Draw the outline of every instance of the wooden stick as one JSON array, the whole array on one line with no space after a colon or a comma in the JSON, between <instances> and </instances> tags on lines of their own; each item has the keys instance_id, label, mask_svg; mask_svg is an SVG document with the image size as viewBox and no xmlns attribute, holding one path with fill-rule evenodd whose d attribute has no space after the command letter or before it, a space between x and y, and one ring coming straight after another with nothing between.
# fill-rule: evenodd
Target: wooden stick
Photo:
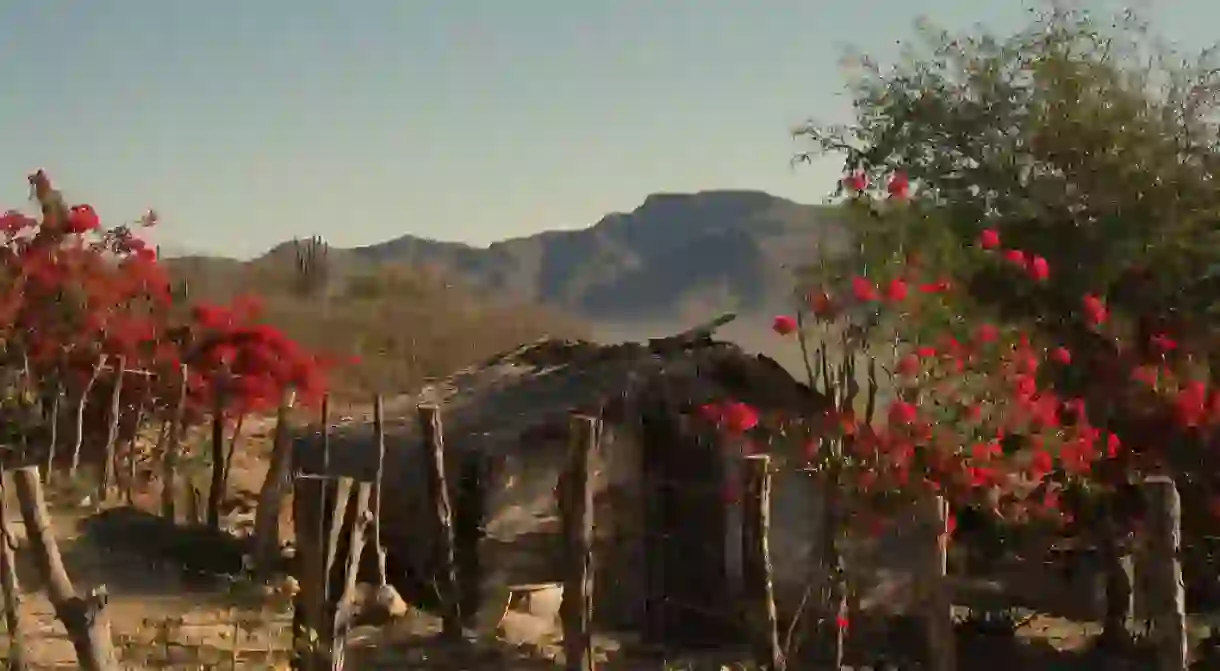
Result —
<instances>
[{"instance_id":1,"label":"wooden stick","mask_svg":"<svg viewBox=\"0 0 1220 671\"><path fill-rule=\"evenodd\" d=\"M162 516L171 521L176 521L176 497L177 491L176 474L188 388L189 369L184 363L180 368L181 378L178 396L173 407L173 413L167 436L166 446L162 456L162 485L161 500Z\"/></svg>"},{"instance_id":2,"label":"wooden stick","mask_svg":"<svg viewBox=\"0 0 1220 671\"><path fill-rule=\"evenodd\" d=\"M25 640L19 611L20 607L20 590L16 572L15 556L16 544L9 525L4 482L0 479L0 587L3 591L6 624L9 634L8 667L9 671L24 671L27 667L24 657Z\"/></svg>"},{"instance_id":3,"label":"wooden stick","mask_svg":"<svg viewBox=\"0 0 1220 671\"><path fill-rule=\"evenodd\" d=\"M759 668L771 671L785 671L786 661L779 640L769 542L771 507L771 479L769 455L751 455L742 460L742 574L755 661Z\"/></svg>"},{"instance_id":4,"label":"wooden stick","mask_svg":"<svg viewBox=\"0 0 1220 671\"><path fill-rule=\"evenodd\" d=\"M567 466L561 477L558 494L565 549L564 591L560 611L563 631L566 671L593 671L595 665L590 627L593 607L593 577L592 556L593 534L593 492L590 486L589 467L590 461L598 448L600 426L598 418L574 414L570 423L570 440Z\"/></svg>"},{"instance_id":5,"label":"wooden stick","mask_svg":"<svg viewBox=\"0 0 1220 671\"><path fill-rule=\"evenodd\" d=\"M374 549L377 555L378 577L380 587L385 587L388 583L386 550L383 544L381 533L381 512L385 454L386 448L384 426L384 408L382 395L377 394L374 399L374 429L377 453L377 467L372 496L372 532Z\"/></svg>"},{"instance_id":6,"label":"wooden stick","mask_svg":"<svg viewBox=\"0 0 1220 671\"><path fill-rule=\"evenodd\" d=\"M1189 646L1186 630L1184 585L1180 559L1181 541L1181 503L1178 491L1173 480L1165 476L1154 476L1145 480L1143 489L1148 511L1149 596L1152 608L1153 640L1156 652L1156 671L1184 671L1188 668Z\"/></svg>"},{"instance_id":7,"label":"wooden stick","mask_svg":"<svg viewBox=\"0 0 1220 671\"><path fill-rule=\"evenodd\" d=\"M120 372L115 378L112 389L109 407L109 419L101 479L99 483L97 495L99 503L108 500L111 495L116 476L115 460L120 418L122 409L121 400L123 385L123 376ZM118 370L124 370L125 357L120 356L118 360Z\"/></svg>"},{"instance_id":8,"label":"wooden stick","mask_svg":"<svg viewBox=\"0 0 1220 671\"><path fill-rule=\"evenodd\" d=\"M445 470L443 430L439 406L426 404L418 406L418 412L424 444L428 493L434 513L435 570L434 577L437 593L441 604L443 623L443 633L446 637L453 638L460 636L462 629L456 591L456 565L454 553L454 539L453 516Z\"/></svg>"},{"instance_id":9,"label":"wooden stick","mask_svg":"<svg viewBox=\"0 0 1220 671\"><path fill-rule=\"evenodd\" d=\"M97 364L93 367L91 375L77 400L76 411L75 441L69 473L70 477L75 477L79 466L84 438L84 415L89 395L97 380L106 361L106 355L100 355Z\"/></svg>"}]
</instances>

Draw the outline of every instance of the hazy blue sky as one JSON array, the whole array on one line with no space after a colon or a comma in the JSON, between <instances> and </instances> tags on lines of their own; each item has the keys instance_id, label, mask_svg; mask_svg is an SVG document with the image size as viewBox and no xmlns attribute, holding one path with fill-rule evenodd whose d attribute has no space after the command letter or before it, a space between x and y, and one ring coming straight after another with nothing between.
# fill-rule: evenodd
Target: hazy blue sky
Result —
<instances>
[{"instance_id":1,"label":"hazy blue sky","mask_svg":"<svg viewBox=\"0 0 1220 671\"><path fill-rule=\"evenodd\" d=\"M849 43L884 58L922 14L947 27L1016 26L1026 12L1021 0L886 0L835 2L816 0L263 0L155 1L0 0L0 206L21 206L27 194L24 176L34 168L45 167L73 200L90 200L109 221L134 218L154 205L166 220L158 239L170 245L248 256L292 235L319 234L341 247L376 242L406 233L479 244L547 229L589 226L607 212L631 210L650 192L751 187L812 203L824 196L835 166L791 169L789 128L808 117L839 121L846 113L838 60ZM1214 0L1161 0L1144 9L1167 37L1197 48L1216 36L1220 7ZM1098 0L1090 5L1113 8L1121 3Z\"/></svg>"}]
</instances>

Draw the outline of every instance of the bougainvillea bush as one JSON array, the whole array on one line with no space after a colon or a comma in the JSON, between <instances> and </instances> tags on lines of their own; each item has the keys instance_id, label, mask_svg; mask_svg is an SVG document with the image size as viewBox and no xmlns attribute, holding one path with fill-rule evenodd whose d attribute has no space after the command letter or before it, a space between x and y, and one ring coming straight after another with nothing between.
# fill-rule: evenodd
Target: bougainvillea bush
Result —
<instances>
[{"instance_id":1,"label":"bougainvillea bush","mask_svg":"<svg viewBox=\"0 0 1220 671\"><path fill-rule=\"evenodd\" d=\"M134 224L105 228L95 210L87 204L70 205L41 170L28 177L39 217L12 210L0 215L0 331L3 340L2 365L10 374L9 398L25 399L9 408L19 408L23 421L6 423L27 438L45 424L48 400L61 393L72 403L87 402L96 418L102 403L122 374L123 409L130 412L140 405L171 414L181 393L183 364L188 372L185 420L198 421L215 408L217 391L223 391L224 413L231 417L272 407L287 388L297 389L303 401L317 400L325 389L327 361L301 347L274 328L258 322L257 300L247 297L230 306L200 305L189 311L180 310L169 278L155 252L139 235L139 230L157 224L157 215L151 211Z\"/></svg>"}]
</instances>

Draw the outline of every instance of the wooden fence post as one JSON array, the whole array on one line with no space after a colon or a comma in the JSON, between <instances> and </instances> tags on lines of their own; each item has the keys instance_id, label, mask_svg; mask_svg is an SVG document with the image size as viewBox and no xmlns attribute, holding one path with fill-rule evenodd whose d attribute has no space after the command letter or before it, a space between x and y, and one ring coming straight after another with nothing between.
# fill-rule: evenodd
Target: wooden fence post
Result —
<instances>
[{"instance_id":1,"label":"wooden fence post","mask_svg":"<svg viewBox=\"0 0 1220 671\"><path fill-rule=\"evenodd\" d=\"M1186 627L1184 584L1179 556L1181 545L1181 500L1173 480L1165 476L1152 476L1144 481L1143 491L1147 505L1148 563L1148 602L1151 608L1152 632L1156 653L1156 670L1161 671L1186 671L1188 663L1189 650Z\"/></svg>"},{"instance_id":2,"label":"wooden fence post","mask_svg":"<svg viewBox=\"0 0 1220 671\"><path fill-rule=\"evenodd\" d=\"M742 486L742 579L747 612L746 616L756 664L767 671L785 671L786 661L779 641L776 606L774 601L772 567L769 546L771 490L770 455L750 455L743 459L741 472Z\"/></svg>"},{"instance_id":3,"label":"wooden fence post","mask_svg":"<svg viewBox=\"0 0 1220 671\"><path fill-rule=\"evenodd\" d=\"M952 604L947 581L947 563L950 514L948 503L942 496L930 495L925 500L925 517L930 520L930 532L927 545L929 554L923 579L925 591L924 612L929 666L932 671L957 671L956 643L952 613Z\"/></svg>"},{"instance_id":4,"label":"wooden fence post","mask_svg":"<svg viewBox=\"0 0 1220 671\"><path fill-rule=\"evenodd\" d=\"M340 621L339 613L344 600L351 595L333 592L339 545L354 486L352 478L298 474L295 479L294 504L298 564L297 570L300 589L294 601L293 634L297 653L296 668L305 671L328 671L341 667L343 657ZM361 496L367 514L368 490L366 485L357 495L357 508ZM362 537L353 539L359 547L363 545ZM349 624L349 619L345 611L342 625ZM352 528L364 533L361 525L356 523ZM339 584L345 586L349 576L345 576ZM359 548L349 548L349 554ZM347 561L341 565L346 570Z\"/></svg>"},{"instance_id":5,"label":"wooden fence post","mask_svg":"<svg viewBox=\"0 0 1220 671\"><path fill-rule=\"evenodd\" d=\"M362 482L356 485L356 490L342 518L334 522L347 528L350 519L350 533L348 541L348 554L343 570L343 589L337 596L337 602L334 608L333 637L335 643L332 661L332 670L344 669L346 657L346 641L356 616L355 601L358 573L366 538L365 533L368 526L373 520L370 504L372 489L372 483Z\"/></svg>"},{"instance_id":6,"label":"wooden fence post","mask_svg":"<svg viewBox=\"0 0 1220 671\"><path fill-rule=\"evenodd\" d=\"M426 404L418 406L418 412L424 444L424 453L427 478L427 490L434 514L435 524L434 544L435 549L433 574L443 619L443 635L450 638L462 636L462 627L456 590L456 566L454 552L455 543L452 510L445 470L443 430L439 406Z\"/></svg>"},{"instance_id":7,"label":"wooden fence post","mask_svg":"<svg viewBox=\"0 0 1220 671\"><path fill-rule=\"evenodd\" d=\"M564 588L560 611L564 639L565 667L568 671L593 671L595 663L590 630L593 606L593 583L592 548L594 535L593 496L589 475L589 463L598 446L600 438L600 422L596 417L573 415L570 424L570 440L567 466L562 474L558 493L565 554Z\"/></svg>"},{"instance_id":8,"label":"wooden fence post","mask_svg":"<svg viewBox=\"0 0 1220 671\"><path fill-rule=\"evenodd\" d=\"M183 429L183 424L188 388L189 369L184 363L180 368L180 384L172 411L165 447L162 457L162 481L161 502L162 516L172 522L176 521L176 507L177 487L176 474Z\"/></svg>"},{"instance_id":9,"label":"wooden fence post","mask_svg":"<svg viewBox=\"0 0 1220 671\"><path fill-rule=\"evenodd\" d=\"M378 393L374 399L374 427L377 455L377 468L373 488L371 508L372 516L372 540L377 559L378 575L378 586L384 589L388 584L387 557L381 534L381 511L383 487L385 454L386 448L384 426L384 405L382 396Z\"/></svg>"},{"instance_id":10,"label":"wooden fence post","mask_svg":"<svg viewBox=\"0 0 1220 671\"><path fill-rule=\"evenodd\" d=\"M99 503L110 499L116 479L116 449L122 409L121 403L126 359L119 355L115 368L114 374L115 378L111 392L109 407L107 433L100 481L98 486L97 499Z\"/></svg>"},{"instance_id":11,"label":"wooden fence post","mask_svg":"<svg viewBox=\"0 0 1220 671\"><path fill-rule=\"evenodd\" d=\"M28 643L24 638L19 610L20 606L20 591L16 573L15 558L16 543L10 529L4 483L0 479L0 588L3 592L5 619L9 636L8 665L9 671L24 671L27 667L24 657L24 646Z\"/></svg>"},{"instance_id":12,"label":"wooden fence post","mask_svg":"<svg viewBox=\"0 0 1220 671\"><path fill-rule=\"evenodd\" d=\"M459 612L464 624L470 624L481 606L482 573L479 554L485 520L484 463L483 455L476 451L469 451L462 456L460 475L454 502L454 551L458 590L458 602Z\"/></svg>"},{"instance_id":13,"label":"wooden fence post","mask_svg":"<svg viewBox=\"0 0 1220 671\"><path fill-rule=\"evenodd\" d=\"M295 400L295 392L290 389L283 392L277 408L277 417L274 429L272 450L268 470L258 496L258 502L255 512L254 534L255 560L258 572L262 575L270 575L280 563L281 555L280 514L287 491L293 486L293 451L289 413Z\"/></svg>"},{"instance_id":14,"label":"wooden fence post","mask_svg":"<svg viewBox=\"0 0 1220 671\"><path fill-rule=\"evenodd\" d=\"M95 590L85 598L77 595L65 568L52 530L37 466L26 466L13 471L15 492L26 529L31 551L58 619L62 622L76 652L80 668L86 671L117 671L118 667L112 640L109 621L104 612L105 590Z\"/></svg>"}]
</instances>

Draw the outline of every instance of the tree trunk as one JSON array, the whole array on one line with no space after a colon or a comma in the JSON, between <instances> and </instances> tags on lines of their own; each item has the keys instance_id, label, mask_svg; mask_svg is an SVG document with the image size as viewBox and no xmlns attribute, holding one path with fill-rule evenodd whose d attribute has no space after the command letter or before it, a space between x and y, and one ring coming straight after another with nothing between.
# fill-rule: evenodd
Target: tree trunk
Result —
<instances>
[{"instance_id":1,"label":"tree trunk","mask_svg":"<svg viewBox=\"0 0 1220 671\"><path fill-rule=\"evenodd\" d=\"M34 560L46 586L47 594L75 649L80 668L86 671L119 671L112 642L109 621L104 611L106 598L104 590L95 590L87 597L77 596L63 563L53 534L37 467L30 466L14 470L14 485Z\"/></svg>"},{"instance_id":2,"label":"tree trunk","mask_svg":"<svg viewBox=\"0 0 1220 671\"><path fill-rule=\"evenodd\" d=\"M288 415L295 399L295 392L288 390L283 396L277 410L277 420L274 432L273 445L268 471L259 494L258 503L255 513L254 535L256 565L261 573L268 576L279 563L281 542L279 523L283 501L288 489L292 484L292 448Z\"/></svg>"}]
</instances>

